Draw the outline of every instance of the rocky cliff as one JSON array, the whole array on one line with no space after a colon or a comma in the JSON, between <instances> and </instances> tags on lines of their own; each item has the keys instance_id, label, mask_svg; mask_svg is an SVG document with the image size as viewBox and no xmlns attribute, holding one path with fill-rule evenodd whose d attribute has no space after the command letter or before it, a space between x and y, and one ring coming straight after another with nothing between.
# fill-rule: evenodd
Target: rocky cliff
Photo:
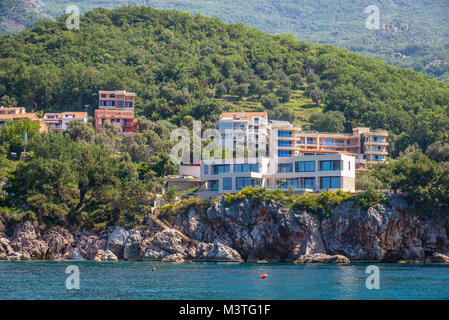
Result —
<instances>
[{"instance_id":1,"label":"rocky cliff","mask_svg":"<svg viewBox=\"0 0 449 320\"><path fill-rule=\"evenodd\" d=\"M403 198L392 195L387 206L379 204L367 209L359 208L352 202L346 202L334 209L331 217L322 219L308 212L293 212L289 209L280 207L272 201L253 206L250 200L246 199L229 207L222 201L216 203L203 214L199 214L194 208L190 208L186 217L178 216L175 220L175 227L193 239L206 242L216 241L233 248L246 260L269 260L294 261L301 257L320 253L330 255L342 255L353 261L371 261L394 262L404 260L441 262L449 252L449 215L433 216L416 215L411 212Z\"/></svg>"},{"instance_id":2,"label":"rocky cliff","mask_svg":"<svg viewBox=\"0 0 449 320\"><path fill-rule=\"evenodd\" d=\"M368 261L397 262L401 260L449 263L449 215L429 216L413 214L401 197L391 197L389 205L378 204L368 209L357 207L353 202L346 202L335 208L329 218L321 218L308 212L295 212L272 201L254 205L247 199L229 206L222 201L215 202L206 212L198 212L193 206L187 212L176 215L173 227L157 219L148 219L147 230L135 229L127 230L123 227L109 228L100 233L82 232L71 233L61 228L42 230L36 223L25 222L9 227L0 218L0 260L24 260L37 259L60 260L68 259L105 261L130 260L158 260L174 262L191 261L251 261L259 260L276 261L294 261L298 263L346 263L350 261Z\"/></svg>"}]
</instances>

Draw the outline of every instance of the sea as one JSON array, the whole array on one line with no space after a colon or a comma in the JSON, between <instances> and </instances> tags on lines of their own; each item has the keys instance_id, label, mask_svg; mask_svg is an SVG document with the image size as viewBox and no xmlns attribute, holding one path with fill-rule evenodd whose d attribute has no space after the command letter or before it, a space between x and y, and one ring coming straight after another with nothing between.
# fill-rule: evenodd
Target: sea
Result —
<instances>
[{"instance_id":1,"label":"sea","mask_svg":"<svg viewBox=\"0 0 449 320\"><path fill-rule=\"evenodd\" d=\"M294 300L310 299L343 300L362 299L366 300L389 299L449 299L449 264L372 264L366 263L342 265L297 265L290 263L188 263L138 262L125 261L97 263L99 262L20 262L2 261L0 265L0 299L45 299L82 300L86 299L117 300L137 299L142 300L190 299L199 300L281 299ZM266 277L260 278L263 273Z\"/></svg>"}]
</instances>

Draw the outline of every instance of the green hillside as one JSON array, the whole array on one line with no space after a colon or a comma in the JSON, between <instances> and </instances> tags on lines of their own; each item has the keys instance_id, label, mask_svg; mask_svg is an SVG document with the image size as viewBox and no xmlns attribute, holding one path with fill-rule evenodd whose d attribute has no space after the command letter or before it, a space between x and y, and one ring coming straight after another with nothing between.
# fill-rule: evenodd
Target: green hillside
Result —
<instances>
[{"instance_id":1,"label":"green hillside","mask_svg":"<svg viewBox=\"0 0 449 320\"><path fill-rule=\"evenodd\" d=\"M144 5L159 9L177 9L212 17L218 17L227 23L243 23L272 34L293 34L297 39L322 44L329 44L345 48L368 57L374 57L399 67L410 68L441 80L449 81L449 2L445 0L403 0L399 1L385 0L284 0L280 1L258 0L239 1L231 0L95 0L44 0L40 1L20 0L14 2L28 4L15 6L15 8L24 8L19 12L11 12L8 7L12 7L12 0L4 0L0 5L1 32L12 32L31 26L31 23L42 17L30 3L45 4L42 9L46 14L56 17L64 14L67 5L78 5L82 12L98 7L113 8L125 5ZM364 26L368 15L363 12L370 5L376 5L380 11L380 30L369 30Z\"/></svg>"},{"instance_id":2,"label":"green hillside","mask_svg":"<svg viewBox=\"0 0 449 320\"><path fill-rule=\"evenodd\" d=\"M291 35L273 36L240 24L226 24L217 19L166 10L161 11L143 7L123 7L115 10L95 9L82 17L80 30L66 30L64 16L55 21L39 21L34 28L12 35L5 35L0 38L0 96L7 95L29 109L40 111L56 111L73 109L93 111L97 103L97 89L124 89L136 92L139 97L136 107L138 114L152 120L168 119L177 126L193 118L214 122L223 110L267 110L272 118L285 119L310 126L314 129L327 130L327 123L336 123L332 130L348 130L357 125L388 129L392 132L392 155L396 154L415 142L424 150L433 142L446 139L449 126L449 89L447 84L430 79L419 73L386 65L380 61L362 57L343 49L297 41Z\"/></svg>"}]
</instances>

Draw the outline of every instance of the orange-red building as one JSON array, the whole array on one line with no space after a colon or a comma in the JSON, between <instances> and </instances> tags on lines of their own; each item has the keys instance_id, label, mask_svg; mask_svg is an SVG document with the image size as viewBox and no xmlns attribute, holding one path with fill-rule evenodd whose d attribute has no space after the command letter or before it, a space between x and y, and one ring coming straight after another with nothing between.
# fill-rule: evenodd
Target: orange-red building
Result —
<instances>
[{"instance_id":1,"label":"orange-red building","mask_svg":"<svg viewBox=\"0 0 449 320\"><path fill-rule=\"evenodd\" d=\"M95 129L98 131L101 126L106 122L108 122L120 128L121 128L122 133L138 132L138 126L137 119L134 118L134 112L126 110L110 110L97 109L95 112Z\"/></svg>"},{"instance_id":2,"label":"orange-red building","mask_svg":"<svg viewBox=\"0 0 449 320\"><path fill-rule=\"evenodd\" d=\"M27 113L25 112L25 108L21 107L14 107L12 108L0 108L0 127L4 126L7 121L15 121L19 119L29 119L33 121L38 122L40 126L40 130L39 131L40 133L44 133L48 132L48 128L46 124L33 113Z\"/></svg>"},{"instance_id":3,"label":"orange-red building","mask_svg":"<svg viewBox=\"0 0 449 320\"><path fill-rule=\"evenodd\" d=\"M134 109L136 94L133 92L127 92L124 90L117 90L113 91L99 91L99 109L95 109L95 127L97 131L106 122L113 124L121 129L122 134L132 132L138 132L138 124L137 119L134 118Z\"/></svg>"}]
</instances>

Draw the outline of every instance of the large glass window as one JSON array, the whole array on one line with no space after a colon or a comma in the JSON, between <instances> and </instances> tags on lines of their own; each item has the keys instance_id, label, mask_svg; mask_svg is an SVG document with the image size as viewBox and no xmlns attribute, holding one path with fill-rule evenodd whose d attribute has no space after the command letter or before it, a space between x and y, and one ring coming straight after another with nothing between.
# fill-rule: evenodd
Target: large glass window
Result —
<instances>
[{"instance_id":1,"label":"large glass window","mask_svg":"<svg viewBox=\"0 0 449 320\"><path fill-rule=\"evenodd\" d=\"M236 180L236 188L237 190L241 190L242 189L250 186L251 184L251 178L249 177L237 177Z\"/></svg>"},{"instance_id":2,"label":"large glass window","mask_svg":"<svg viewBox=\"0 0 449 320\"><path fill-rule=\"evenodd\" d=\"M291 147L292 143L291 145L291 141L286 141L278 140L278 146L281 147Z\"/></svg>"},{"instance_id":3,"label":"large glass window","mask_svg":"<svg viewBox=\"0 0 449 320\"><path fill-rule=\"evenodd\" d=\"M326 161L319 161L319 170L322 171L326 171L341 170L341 160L328 160Z\"/></svg>"},{"instance_id":4,"label":"large glass window","mask_svg":"<svg viewBox=\"0 0 449 320\"><path fill-rule=\"evenodd\" d=\"M292 187L296 189L298 188L298 179L294 178L296 179L281 179L276 181L277 189L282 189L286 190Z\"/></svg>"},{"instance_id":5,"label":"large glass window","mask_svg":"<svg viewBox=\"0 0 449 320\"><path fill-rule=\"evenodd\" d=\"M224 178L223 179L223 190L232 190L232 178L228 177Z\"/></svg>"},{"instance_id":6,"label":"large glass window","mask_svg":"<svg viewBox=\"0 0 449 320\"><path fill-rule=\"evenodd\" d=\"M278 137L290 137L292 136L292 132L290 131L278 131Z\"/></svg>"},{"instance_id":7,"label":"large glass window","mask_svg":"<svg viewBox=\"0 0 449 320\"><path fill-rule=\"evenodd\" d=\"M307 144L312 144L313 142L312 138L307 138L306 143Z\"/></svg>"},{"instance_id":8,"label":"large glass window","mask_svg":"<svg viewBox=\"0 0 449 320\"><path fill-rule=\"evenodd\" d=\"M293 163L279 163L278 166L278 173L287 172L293 172Z\"/></svg>"},{"instance_id":9,"label":"large glass window","mask_svg":"<svg viewBox=\"0 0 449 320\"><path fill-rule=\"evenodd\" d=\"M259 172L259 164L257 163L255 164L234 164L234 172Z\"/></svg>"},{"instance_id":10,"label":"large glass window","mask_svg":"<svg viewBox=\"0 0 449 320\"><path fill-rule=\"evenodd\" d=\"M315 161L297 161L295 164L296 167L295 168L296 172L314 172L315 170Z\"/></svg>"},{"instance_id":11,"label":"large glass window","mask_svg":"<svg viewBox=\"0 0 449 320\"><path fill-rule=\"evenodd\" d=\"M299 178L299 186L300 188L315 189L315 178L311 177L307 177L309 178Z\"/></svg>"},{"instance_id":12,"label":"large glass window","mask_svg":"<svg viewBox=\"0 0 449 320\"><path fill-rule=\"evenodd\" d=\"M291 151L289 150L278 150L278 157L291 157Z\"/></svg>"},{"instance_id":13,"label":"large glass window","mask_svg":"<svg viewBox=\"0 0 449 320\"><path fill-rule=\"evenodd\" d=\"M211 168L213 168L212 174L214 175L218 175L224 173L230 172L230 165L228 164L224 165L215 165Z\"/></svg>"},{"instance_id":14,"label":"large glass window","mask_svg":"<svg viewBox=\"0 0 449 320\"><path fill-rule=\"evenodd\" d=\"M321 189L332 189L341 188L341 177L320 177L320 185Z\"/></svg>"},{"instance_id":15,"label":"large glass window","mask_svg":"<svg viewBox=\"0 0 449 320\"><path fill-rule=\"evenodd\" d=\"M208 174L209 172L209 167L210 166L206 165L204 167L204 174Z\"/></svg>"},{"instance_id":16,"label":"large glass window","mask_svg":"<svg viewBox=\"0 0 449 320\"><path fill-rule=\"evenodd\" d=\"M122 100L118 100L118 108L123 108L124 106L124 101Z\"/></svg>"}]
</instances>

